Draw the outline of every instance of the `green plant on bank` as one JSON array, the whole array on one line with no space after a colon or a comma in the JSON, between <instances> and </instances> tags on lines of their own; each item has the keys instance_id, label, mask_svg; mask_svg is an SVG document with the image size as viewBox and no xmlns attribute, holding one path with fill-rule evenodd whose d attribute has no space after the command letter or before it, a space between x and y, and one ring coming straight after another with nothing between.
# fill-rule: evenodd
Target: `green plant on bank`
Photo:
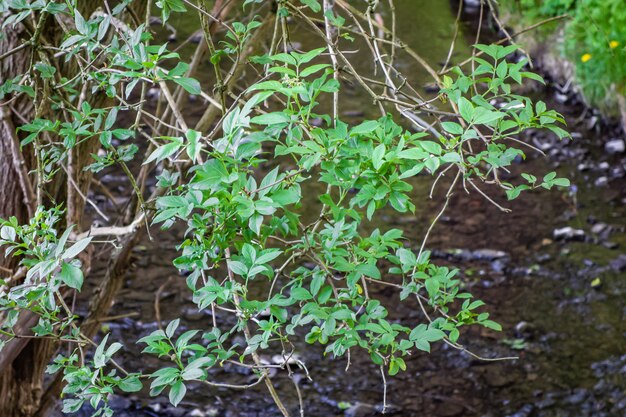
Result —
<instances>
[{"instance_id":1,"label":"green plant on bank","mask_svg":"<svg viewBox=\"0 0 626 417\"><path fill-rule=\"evenodd\" d=\"M544 19L568 13L570 19L564 20L563 43L558 47L562 52L575 66L576 81L582 88L585 98L593 105L597 106L610 113L616 113L617 95L626 96L626 31L626 9L622 0L552 0L548 1L528 0L508 0L500 2L505 9L521 16L524 23L532 24Z\"/></svg>"},{"instance_id":2,"label":"green plant on bank","mask_svg":"<svg viewBox=\"0 0 626 417\"><path fill-rule=\"evenodd\" d=\"M428 234L417 249L398 229L363 231L383 207L405 214L424 202L413 199L411 178L420 175L452 178L445 198L461 186L487 196L477 184L490 184L513 200L524 190L569 185L569 181L550 172L541 179L527 172L523 184L501 181L499 174L525 155L515 138L526 129L548 128L561 138L567 137L560 114L513 92L513 85L541 78L525 69L525 61L511 63L505 58L517 50L516 46L475 45L484 55L474 58L475 69L470 74L458 67L441 79L440 100L450 102L454 111L434 120L436 129L406 129L391 112L353 126L319 110L319 102L340 95L340 85L335 77L337 50L333 42L307 52L279 51L252 59L262 76L229 105L222 103L223 116L210 134L181 125L164 135L148 134L149 151L141 158L138 126L118 127L118 114L126 110L141 114L143 102L132 100L135 86L160 85L172 112L177 112L167 86L179 86L189 93L204 94L200 83L188 75L189 66L165 44L156 44L145 25L130 30L116 21L131 1L122 2L110 11L83 17L71 3L13 1L4 6L5 29L33 15L66 19L74 23L55 50L63 60L76 62L82 70L74 80L61 77L53 63L35 58L31 72L2 85L3 97L26 95L38 98L42 82L51 87L46 98L52 106L63 106L71 118L57 121L40 116L20 126L23 147L37 145L39 181L50 181L66 162L71 149L83 141L98 140L101 146L88 169L98 173L108 167L122 167L136 191L137 182L124 165L132 161L161 168L156 178L159 192L141 206L138 219L150 218L164 229L180 223L186 231L173 264L183 273L198 309L224 312L209 328L185 330L177 319L139 340L147 354L164 358L162 367L154 372L124 369L113 358L124 346L105 335L91 358L85 351L94 343L81 332L81 320L64 301L67 288L81 290L84 278L78 258L89 244L105 245L62 225L62 208L39 208L27 225L20 225L14 217L1 222L1 243L27 272L21 283L2 281L1 301L3 345L18 336L13 329L18 315L28 310L39 318L33 336L56 339L66 344L47 371L64 373L63 412L77 412L87 401L97 410L95 415L113 415L106 402L110 393L139 391L148 380L152 396L167 392L172 405L179 405L190 383L240 388L265 383L282 414L288 414L270 380L269 367L259 360L260 353L280 352L282 368L291 376L293 367L309 375L302 360L290 360L302 342L325 345L325 355L349 358L351 350L364 349L383 374L394 375L408 368L404 358L418 351L429 352L433 343L444 342L463 350L458 341L463 327L473 325L502 330L481 308L485 304L465 291L457 269L435 264L426 248ZM415 300L425 314L421 322L390 320L388 310L373 289L384 285L396 289L399 301ZM236 21L228 30L228 39L213 52L213 62L237 58L260 25ZM244 387L211 381L211 370L229 363L254 369L258 381ZM313 183L325 184L318 215L309 219L302 214L302 193ZM164 23L172 13L189 13L186 1L157 1ZM94 108L78 94L83 83L90 86L90 94L104 94L111 99L103 108ZM282 19L300 12L292 3L280 1L277 15ZM399 99L385 98L401 108L400 114L432 108L423 104L410 108ZM322 13L317 0L297 2L311 13ZM335 24L344 24L330 11L325 12Z\"/></svg>"}]
</instances>

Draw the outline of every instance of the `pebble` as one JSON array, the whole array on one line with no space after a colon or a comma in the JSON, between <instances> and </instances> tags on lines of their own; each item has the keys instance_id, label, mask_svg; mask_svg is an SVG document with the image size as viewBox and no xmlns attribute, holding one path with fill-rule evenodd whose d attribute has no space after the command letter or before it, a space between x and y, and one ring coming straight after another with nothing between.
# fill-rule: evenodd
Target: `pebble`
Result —
<instances>
[{"instance_id":1,"label":"pebble","mask_svg":"<svg viewBox=\"0 0 626 417\"><path fill-rule=\"evenodd\" d=\"M477 260L482 260L493 261L504 258L508 257L507 253L502 251L490 249L479 249L481 250L476 250L472 252L472 257Z\"/></svg>"},{"instance_id":2,"label":"pebble","mask_svg":"<svg viewBox=\"0 0 626 417\"><path fill-rule=\"evenodd\" d=\"M588 391L586 389L580 388L576 388L578 389L575 389L573 394L565 398L566 402L572 405L577 405L581 403L585 400L588 395Z\"/></svg>"},{"instance_id":3,"label":"pebble","mask_svg":"<svg viewBox=\"0 0 626 417\"><path fill-rule=\"evenodd\" d=\"M580 229L575 229L569 226L561 228L553 230L553 236L555 240L562 240L566 241L575 240L584 240L585 236L585 232Z\"/></svg>"},{"instance_id":4,"label":"pebble","mask_svg":"<svg viewBox=\"0 0 626 417\"><path fill-rule=\"evenodd\" d=\"M605 223L597 223L591 228L591 232L594 234L598 235L608 228L608 225Z\"/></svg>"},{"instance_id":5,"label":"pebble","mask_svg":"<svg viewBox=\"0 0 626 417\"><path fill-rule=\"evenodd\" d=\"M615 259L609 262L610 267L615 271L618 272L622 272L626 270L626 254L622 254Z\"/></svg>"},{"instance_id":6,"label":"pebble","mask_svg":"<svg viewBox=\"0 0 626 417\"><path fill-rule=\"evenodd\" d=\"M481 2L481 0L465 0L464 3L465 7L470 8L477 8L480 6Z\"/></svg>"},{"instance_id":7,"label":"pebble","mask_svg":"<svg viewBox=\"0 0 626 417\"><path fill-rule=\"evenodd\" d=\"M599 177L595 180L594 185L597 187L603 187L607 185L608 183L608 179L606 176L603 176Z\"/></svg>"},{"instance_id":8,"label":"pebble","mask_svg":"<svg viewBox=\"0 0 626 417\"><path fill-rule=\"evenodd\" d=\"M376 407L372 405L359 402L346 409L344 413L345 417L362 417L375 416L377 412Z\"/></svg>"},{"instance_id":9,"label":"pebble","mask_svg":"<svg viewBox=\"0 0 626 417\"><path fill-rule=\"evenodd\" d=\"M610 154L623 153L626 149L626 144L623 139L613 139L604 144L605 150Z\"/></svg>"},{"instance_id":10,"label":"pebble","mask_svg":"<svg viewBox=\"0 0 626 417\"><path fill-rule=\"evenodd\" d=\"M608 249L613 250L618 248L619 246L619 244L615 242L612 242L608 241L606 242L602 242L602 246L603 246Z\"/></svg>"}]
</instances>

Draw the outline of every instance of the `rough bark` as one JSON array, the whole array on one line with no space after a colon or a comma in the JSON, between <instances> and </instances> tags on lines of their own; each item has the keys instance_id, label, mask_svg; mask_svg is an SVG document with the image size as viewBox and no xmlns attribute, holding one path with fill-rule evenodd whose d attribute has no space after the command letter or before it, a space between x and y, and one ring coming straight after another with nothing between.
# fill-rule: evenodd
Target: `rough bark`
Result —
<instances>
[{"instance_id":1,"label":"rough bark","mask_svg":"<svg viewBox=\"0 0 626 417\"><path fill-rule=\"evenodd\" d=\"M0 416L19 417L32 415L43 390L41 376L47 363L38 358L50 356L51 344L48 340L30 341L26 339L16 339L8 344L0 357L0 363L6 364L0 368ZM9 105L3 104L0 113L0 183L0 217L16 216L20 222L26 222L34 202L28 200L28 185L32 188L31 178L24 178L24 173L31 169L28 149L21 153L22 159L16 158L16 138L15 125L20 122L17 116L27 117L33 112L32 100L17 100ZM29 64L30 52L27 47L0 62L0 84L20 74L25 73ZM4 31L4 37L0 38L0 54L10 51L20 44L23 28L14 30ZM33 317L24 315L20 320L17 331L25 333L34 323ZM6 259L0 252L0 264L3 268L0 274L6 275L15 265L14 259Z\"/></svg>"},{"instance_id":2,"label":"rough bark","mask_svg":"<svg viewBox=\"0 0 626 417\"><path fill-rule=\"evenodd\" d=\"M47 339L34 339L26 337L15 339L8 343L0 355L0 417L42 417L47 415L57 402L62 386L62 375L58 375L44 386L44 371L58 347L58 342ZM34 118L33 100L21 97L0 111L0 217L16 216L21 223L27 222L34 205L32 195L37 186L35 176L29 173L35 166L32 149L21 150L22 160L16 157L16 153L20 153L15 127ZM71 151L69 177L62 172L55 178L53 184L45 184L49 195L58 201L43 202L53 204L65 201L67 209L66 223L81 226L86 201L83 196L87 196L92 174L81 169L92 161L90 155L97 152L99 141L95 138L84 142ZM117 292L121 288L132 249L138 241L142 233L141 228L121 239L119 251L112 257L105 277L90 301L89 314L83 326L83 333L88 337L93 337L100 328L100 318L106 315ZM29 46L0 61L0 83L17 75L28 72L31 50ZM16 30L5 31L5 36L0 38L0 56L10 51L30 36L21 27ZM61 37L56 20L48 18L41 38L55 44ZM28 336L30 330L36 322L36 315L25 313L19 318L16 334ZM99 0L78 1L82 16L90 16L103 3ZM133 17L141 19L145 16L147 2L134 2ZM0 255L0 274L5 274L14 267L14 260L5 260ZM60 69L69 80L78 71L69 64L59 63ZM104 98L96 96L88 98L93 107L102 107ZM46 109L45 117L51 119L62 118ZM222 16L223 10L213 10L217 16Z\"/></svg>"}]
</instances>

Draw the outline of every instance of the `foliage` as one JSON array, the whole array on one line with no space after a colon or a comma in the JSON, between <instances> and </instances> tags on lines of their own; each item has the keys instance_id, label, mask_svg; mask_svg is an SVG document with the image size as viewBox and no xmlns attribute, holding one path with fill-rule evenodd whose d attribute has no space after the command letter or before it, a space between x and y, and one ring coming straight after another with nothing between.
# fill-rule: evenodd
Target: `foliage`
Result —
<instances>
[{"instance_id":1,"label":"foliage","mask_svg":"<svg viewBox=\"0 0 626 417\"><path fill-rule=\"evenodd\" d=\"M554 0L546 1L524 0L520 2L503 1L503 6L515 13L519 13L527 23L535 23L540 20L567 13L571 18L565 21L563 44L559 47L567 58L574 64L576 71L576 79L590 103L599 106L610 113L614 112L616 107L616 95L626 95L626 35L623 29L626 24L626 11L623 0Z\"/></svg>"},{"instance_id":2,"label":"foliage","mask_svg":"<svg viewBox=\"0 0 626 417\"><path fill-rule=\"evenodd\" d=\"M74 22L58 47L61 58L82 67L74 79L63 76L50 62L35 60L36 77L25 75L2 86L5 95L28 94L49 83L54 87L45 99L52 106L62 106L70 116L64 120L40 116L20 126L23 147L37 145L41 182L52 180L79 142L99 140L100 148L88 169L96 172L119 167L128 175L134 191L140 190L125 164L133 162L160 167L157 194L143 205L139 220L150 218L164 230L180 223L186 231L174 264L184 275L198 309L217 309L230 313L230 318L207 328L183 331L178 320L140 339L144 352L172 362L151 373L127 372L111 359L123 346L104 337L89 361L82 350L93 342L81 332L81 322L64 302L63 288L82 288L83 276L78 258L92 239L76 235L61 222L61 207L40 208L27 225L19 225L15 218L2 221L2 245L28 271L22 284L4 283L0 305L5 315L1 333L11 339L18 312L29 311L40 317L33 334L70 343L71 351L56 358L48 371L64 373L64 412L77 411L86 400L104 416L112 413L106 404L107 395L117 390L129 392L140 390L143 379L149 379L152 396L167 391L172 404L179 405L191 380L220 386L209 378L210 369L232 363L257 367L258 381L272 385L267 370L258 360L259 352L280 351L286 367L297 341L324 344L326 354L340 357L361 348L391 376L408 368L404 358L416 351L429 352L433 343L445 342L457 348L462 329L471 324L497 330L502 328L480 309L485 304L464 290L459 270L434 263L424 245L414 251L401 230L372 228L378 211L415 212L412 178L418 175L440 176L453 173L447 196L460 184L484 194L476 184L490 184L513 200L524 190L570 185L568 181L548 172L540 182L533 174L523 174L526 184L515 185L501 180L498 174L526 155L509 141L527 129L548 128L560 138L566 138L562 116L512 89L527 79L542 81L539 76L525 70L525 61L514 63L507 60L517 46L475 45L484 57L475 57L475 70L468 74L458 67L440 80L440 101L450 103L452 111L434 121L437 129L410 130L397 120L390 105L382 116L353 126L341 120L336 112L324 114L319 103L340 93L333 43L305 52L283 51L250 58L262 76L248 85L239 99L222 103L223 116L211 133L190 128L179 117L176 128L150 131L147 147L138 134L139 126L119 127L118 114L125 111L143 112L137 86L159 85L173 114L177 112L174 97L181 93L204 94L201 83L190 76L190 66L166 44L155 43L145 24L132 29L117 24L129 2L122 2L110 12L83 16L71 2L62 4L9 1L5 29L32 15L58 14ZM213 64L232 59L236 64L261 24L255 21L233 23L210 59ZM372 289L383 284L397 289L400 301L416 300L425 314L423 322L401 323L389 318L389 312ZM312 218L303 215L304 190L314 190L317 183L325 189L315 197L320 212ZM184 1L157 1L164 23L172 13L189 13ZM95 108L78 93L80 87L109 98L112 104ZM299 16L299 9L282 1L278 17ZM301 1L313 13L322 13L319 1ZM373 99L389 104L390 98L381 94ZM400 116L408 114L410 106L401 104ZM247 1L245 7L259 6L258 1ZM149 150L140 158L140 146Z\"/></svg>"}]
</instances>

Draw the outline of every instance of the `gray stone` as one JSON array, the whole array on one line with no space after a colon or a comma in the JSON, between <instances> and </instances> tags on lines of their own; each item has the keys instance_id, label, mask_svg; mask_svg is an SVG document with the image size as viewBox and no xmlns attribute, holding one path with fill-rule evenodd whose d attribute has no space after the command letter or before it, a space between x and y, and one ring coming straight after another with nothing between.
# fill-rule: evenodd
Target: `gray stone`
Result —
<instances>
[{"instance_id":1,"label":"gray stone","mask_svg":"<svg viewBox=\"0 0 626 417\"><path fill-rule=\"evenodd\" d=\"M603 232L609 226L605 223L597 223L591 228L591 232L597 235Z\"/></svg>"},{"instance_id":2,"label":"gray stone","mask_svg":"<svg viewBox=\"0 0 626 417\"><path fill-rule=\"evenodd\" d=\"M622 254L615 259L609 262L610 267L617 272L622 272L626 270L626 254Z\"/></svg>"},{"instance_id":3,"label":"gray stone","mask_svg":"<svg viewBox=\"0 0 626 417\"><path fill-rule=\"evenodd\" d=\"M599 177L595 180L594 185L597 187L602 187L607 185L608 183L608 179L606 176L603 176Z\"/></svg>"},{"instance_id":4,"label":"gray stone","mask_svg":"<svg viewBox=\"0 0 626 417\"><path fill-rule=\"evenodd\" d=\"M472 252L472 257L477 260L483 260L492 261L508 257L508 255L506 252L490 249L479 249L481 250L476 250Z\"/></svg>"},{"instance_id":5,"label":"gray stone","mask_svg":"<svg viewBox=\"0 0 626 417\"><path fill-rule=\"evenodd\" d=\"M622 153L626 150L626 144L623 139L613 139L605 143L605 151L611 154Z\"/></svg>"},{"instance_id":6,"label":"gray stone","mask_svg":"<svg viewBox=\"0 0 626 417\"><path fill-rule=\"evenodd\" d=\"M555 240L562 240L566 241L573 240L584 240L585 236L585 232L580 229L575 229L569 226L553 230L553 236Z\"/></svg>"}]
</instances>

